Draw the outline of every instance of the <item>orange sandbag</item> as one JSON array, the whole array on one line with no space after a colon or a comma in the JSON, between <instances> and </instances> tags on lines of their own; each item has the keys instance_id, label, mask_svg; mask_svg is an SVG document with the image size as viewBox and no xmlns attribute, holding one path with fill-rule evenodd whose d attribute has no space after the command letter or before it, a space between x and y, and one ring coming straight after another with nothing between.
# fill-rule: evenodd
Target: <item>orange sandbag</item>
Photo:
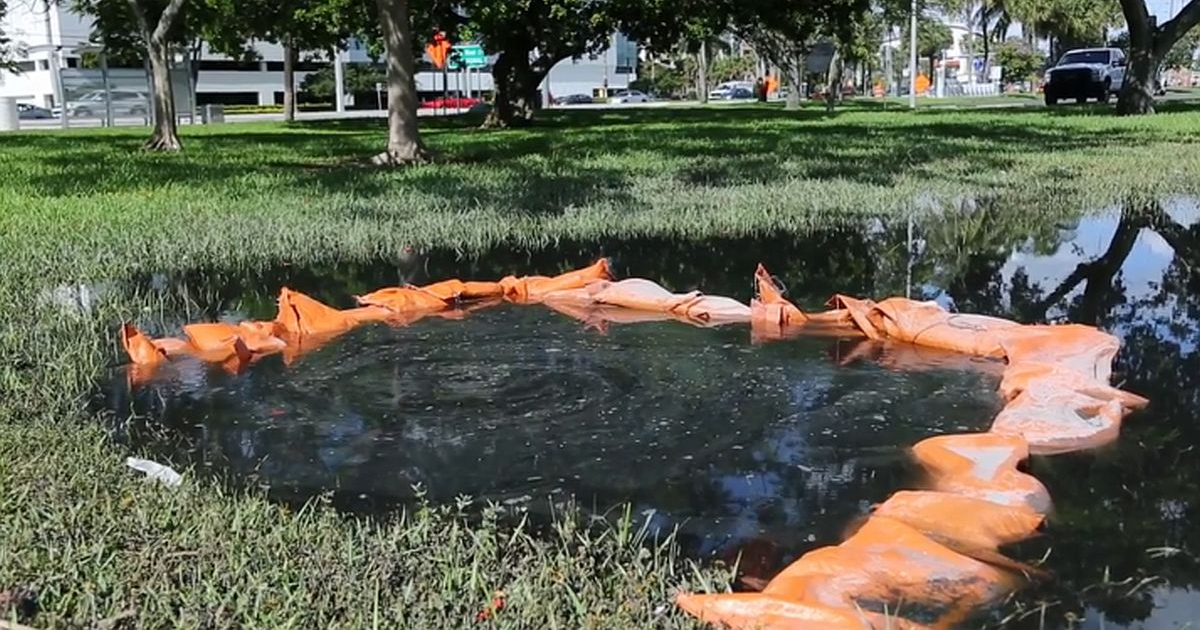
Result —
<instances>
[{"instance_id":1,"label":"orange sandbag","mask_svg":"<svg viewBox=\"0 0 1200 630\"><path fill-rule=\"evenodd\" d=\"M538 302L549 292L584 288L592 281L613 279L607 258L602 258L588 267L564 273L554 277L536 276L519 277L509 276L502 278L499 282L503 289L505 298L516 303Z\"/></svg>"},{"instance_id":2,"label":"orange sandbag","mask_svg":"<svg viewBox=\"0 0 1200 630\"><path fill-rule=\"evenodd\" d=\"M827 303L835 310L844 310L849 316L853 324L869 339L882 339L885 335L884 331L878 329L872 319L871 315L876 303L870 300L860 299L836 293Z\"/></svg>"},{"instance_id":3,"label":"orange sandbag","mask_svg":"<svg viewBox=\"0 0 1200 630\"><path fill-rule=\"evenodd\" d=\"M157 365L167 359L167 352L155 344L152 339L143 333L130 323L124 323L120 332L121 345L131 360L135 365L148 366Z\"/></svg>"},{"instance_id":4,"label":"orange sandbag","mask_svg":"<svg viewBox=\"0 0 1200 630\"><path fill-rule=\"evenodd\" d=\"M768 272L763 265L759 264L755 273L756 296L751 302L751 316L752 336L756 339L782 338L800 332L800 328L811 329L814 334L842 334L854 329L848 309L839 309L818 313L805 313L784 298L782 290Z\"/></svg>"},{"instance_id":5,"label":"orange sandbag","mask_svg":"<svg viewBox=\"0 0 1200 630\"><path fill-rule=\"evenodd\" d=\"M341 311L328 306L308 296L284 287L280 292L278 313L275 321L279 330L290 335L317 335L345 331L364 321L381 321L387 319L391 313L387 309L376 306L369 306Z\"/></svg>"},{"instance_id":6,"label":"orange sandbag","mask_svg":"<svg viewBox=\"0 0 1200 630\"><path fill-rule=\"evenodd\" d=\"M898 520L874 515L852 536L840 545L810 551L778 574L759 595L683 595L677 601L682 607L708 621L734 628L802 628L813 627L848 628L893 627L914 628L928 622L931 627L948 628L962 621L981 605L998 600L1015 585L1015 577L992 566L948 549Z\"/></svg>"},{"instance_id":7,"label":"orange sandbag","mask_svg":"<svg viewBox=\"0 0 1200 630\"><path fill-rule=\"evenodd\" d=\"M949 313L933 302L920 302L903 298L889 298L876 304L868 316L876 330L882 331L884 336L905 342L957 351L972 355L999 359L1005 357L1004 342L1006 338L996 333L1009 329L1022 327L1018 323L1003 319L979 315Z\"/></svg>"},{"instance_id":8,"label":"orange sandbag","mask_svg":"<svg viewBox=\"0 0 1200 630\"><path fill-rule=\"evenodd\" d=\"M199 351L209 353L230 352L234 350L235 341L240 340L251 353L258 354L265 354L280 351L286 346L286 341L264 331L259 322L243 322L236 325L222 322L186 324L183 329L191 344Z\"/></svg>"},{"instance_id":9,"label":"orange sandbag","mask_svg":"<svg viewBox=\"0 0 1200 630\"><path fill-rule=\"evenodd\" d=\"M356 296L357 303L363 306L383 308L393 313L404 313L412 311L433 311L447 308L457 298L453 297L444 298L435 293L420 288L402 287L391 287L382 289L360 296ZM442 286L438 291L448 292Z\"/></svg>"},{"instance_id":10,"label":"orange sandbag","mask_svg":"<svg viewBox=\"0 0 1200 630\"><path fill-rule=\"evenodd\" d=\"M420 290L436 296L441 299L448 302L456 300L468 300L486 298L504 297L504 287L498 282L463 281L455 279L451 279L420 287Z\"/></svg>"},{"instance_id":11,"label":"orange sandbag","mask_svg":"<svg viewBox=\"0 0 1200 630\"><path fill-rule=\"evenodd\" d=\"M898 491L874 510L874 515L891 518L902 522L936 541L964 553L963 549L994 551L1001 545L1025 540L1035 535L1044 517L1025 506L1008 506L977 498L949 493L929 491Z\"/></svg>"},{"instance_id":12,"label":"orange sandbag","mask_svg":"<svg viewBox=\"0 0 1200 630\"><path fill-rule=\"evenodd\" d=\"M730 298L718 296L708 296L696 291L684 294L675 294L649 280L634 278L615 282L600 281L589 284L586 289L592 301L596 304L649 312L668 313L690 320L708 323L729 323L750 321L750 307Z\"/></svg>"},{"instance_id":13,"label":"orange sandbag","mask_svg":"<svg viewBox=\"0 0 1200 630\"><path fill-rule=\"evenodd\" d=\"M1091 326L1075 324L1059 325L1027 325L1004 331L1000 335L1005 352L1010 364L1029 362L1051 363L1072 369L1098 380L1107 382L1111 376L1111 366L1120 344L1116 338Z\"/></svg>"},{"instance_id":14,"label":"orange sandbag","mask_svg":"<svg viewBox=\"0 0 1200 630\"><path fill-rule=\"evenodd\" d=\"M938 436L926 439L916 444L913 449L913 455L926 470L933 490L977 498L1008 506L1026 507L1039 514L1047 514L1052 506L1046 489L1037 479L1016 469L1018 464L1029 456L1029 446L1020 436L989 433L967 433Z\"/></svg>"},{"instance_id":15,"label":"orange sandbag","mask_svg":"<svg viewBox=\"0 0 1200 630\"><path fill-rule=\"evenodd\" d=\"M997 434L1020 436L1026 441L1032 454L1049 455L1098 447L1117 439L1125 410L1119 399L1102 400L1083 393L1062 387L1051 381L1030 385L1008 403L994 420L991 431Z\"/></svg>"},{"instance_id":16,"label":"orange sandbag","mask_svg":"<svg viewBox=\"0 0 1200 630\"><path fill-rule=\"evenodd\" d=\"M603 335L607 334L609 324L627 324L668 321L674 321L705 329L722 323L696 320L672 313L633 310L619 307L600 305L589 303L581 304L573 301L552 299L552 296L558 296L561 292L555 292L547 296L543 303L552 310L582 322L585 329L592 329Z\"/></svg>"},{"instance_id":17,"label":"orange sandbag","mask_svg":"<svg viewBox=\"0 0 1200 630\"><path fill-rule=\"evenodd\" d=\"M1000 393L1005 400L1011 400L1027 389L1037 384L1052 384L1063 389L1078 392L1102 401L1118 400L1125 409L1132 410L1142 408L1148 404L1148 399L1113 387L1106 382L1092 378L1079 371L1056 364L1027 361L1008 365L1004 372L1000 387Z\"/></svg>"},{"instance_id":18,"label":"orange sandbag","mask_svg":"<svg viewBox=\"0 0 1200 630\"><path fill-rule=\"evenodd\" d=\"M872 628L869 619L855 611L842 608L833 608L794 601L786 597L762 593L735 593L705 594L683 593L677 597L676 602L679 607L703 621L723 628L753 630L866 630ZM897 623L888 627L898 630L911 630L920 626Z\"/></svg>"}]
</instances>

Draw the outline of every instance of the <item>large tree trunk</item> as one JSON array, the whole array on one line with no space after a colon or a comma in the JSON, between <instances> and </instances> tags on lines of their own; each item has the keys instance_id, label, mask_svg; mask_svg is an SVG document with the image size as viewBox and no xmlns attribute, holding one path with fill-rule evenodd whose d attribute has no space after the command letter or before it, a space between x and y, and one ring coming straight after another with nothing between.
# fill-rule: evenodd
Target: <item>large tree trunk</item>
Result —
<instances>
[{"instance_id":1,"label":"large tree trunk","mask_svg":"<svg viewBox=\"0 0 1200 630\"><path fill-rule=\"evenodd\" d=\"M786 81L788 88L788 93L785 102L785 110L799 110L801 106L805 61L804 55L799 52L795 52L787 64L786 73Z\"/></svg>"},{"instance_id":2,"label":"large tree trunk","mask_svg":"<svg viewBox=\"0 0 1200 630\"><path fill-rule=\"evenodd\" d=\"M697 96L700 103L707 103L709 91L708 84L708 64L707 45L706 41L701 41L697 61Z\"/></svg>"},{"instance_id":3,"label":"large tree trunk","mask_svg":"<svg viewBox=\"0 0 1200 630\"><path fill-rule=\"evenodd\" d=\"M378 165L398 165L428 161L431 156L422 141L419 133L417 111L418 104L414 75L415 63L413 55L413 45L407 0L376 0L381 24L387 60L388 106L388 140L386 150L372 160Z\"/></svg>"},{"instance_id":4,"label":"large tree trunk","mask_svg":"<svg viewBox=\"0 0 1200 630\"><path fill-rule=\"evenodd\" d=\"M1147 33L1148 29L1131 29L1128 64L1126 68L1124 79L1117 106L1118 113L1122 115L1154 114L1153 75L1158 64L1154 52L1153 37ZM1134 34L1143 30L1141 36Z\"/></svg>"},{"instance_id":5,"label":"large tree trunk","mask_svg":"<svg viewBox=\"0 0 1200 630\"><path fill-rule=\"evenodd\" d=\"M152 32L150 28L145 11L139 0L128 0L128 4L136 19L147 53L147 61L150 68L150 86L153 98L153 128L151 136L144 145L146 150L177 151L182 148L177 133L175 107L170 72L170 49L167 41L169 32L182 7L184 0L171 0L161 13L160 18Z\"/></svg>"},{"instance_id":6,"label":"large tree trunk","mask_svg":"<svg viewBox=\"0 0 1200 630\"><path fill-rule=\"evenodd\" d=\"M284 122L291 122L295 121L296 105L295 78L295 63L296 53L291 38L286 38L283 44L283 78L284 82L283 99Z\"/></svg>"},{"instance_id":7,"label":"large tree trunk","mask_svg":"<svg viewBox=\"0 0 1200 630\"><path fill-rule=\"evenodd\" d=\"M485 119L483 126L487 128L501 128L527 125L532 122L533 114L540 104L538 92L540 84L545 77L546 71L535 70L530 61L531 47L515 46L502 52L493 67L493 81L495 88L493 108ZM553 63L542 64L548 69Z\"/></svg>"}]
</instances>

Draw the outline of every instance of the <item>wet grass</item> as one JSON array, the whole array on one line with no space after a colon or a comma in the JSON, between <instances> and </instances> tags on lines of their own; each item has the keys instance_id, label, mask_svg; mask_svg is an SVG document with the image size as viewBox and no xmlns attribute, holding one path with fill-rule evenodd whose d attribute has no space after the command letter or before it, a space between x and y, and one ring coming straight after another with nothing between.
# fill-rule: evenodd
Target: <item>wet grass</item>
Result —
<instances>
[{"instance_id":1,"label":"wet grass","mask_svg":"<svg viewBox=\"0 0 1200 630\"><path fill-rule=\"evenodd\" d=\"M438 164L398 171L367 169L358 163L383 143L380 122L362 121L300 125L236 125L185 129L185 153L165 156L137 152L143 131L128 129L0 135L0 465L0 599L2 616L43 626L135 625L139 627L317 626L450 627L472 625L493 599L504 599L504 609L477 623L521 627L643 627L687 624L667 603L678 588L725 588L729 577L718 568L700 569L673 556L671 545L641 536L633 518L596 524L566 513L555 529L535 535L515 517L468 517L455 506L430 508L375 522L346 517L319 503L293 513L252 493L232 493L190 471L179 490L144 483L120 464L126 454L111 442L88 406L97 379L117 360L114 325L153 306L135 292L116 289L82 312L46 291L69 283L121 280L137 273L198 268L238 270L280 262L299 264L391 256L409 244L476 249L503 242L534 245L564 239L655 235L696 237L792 231L885 213L925 212L983 197L1006 205L1028 222L1137 195L1200 192L1200 110L1178 109L1152 118L1119 120L1091 107L1046 111L905 113L858 108L827 116L814 109L794 114L768 107L554 113L530 130L481 132L453 122L431 122L427 139L443 156Z\"/></svg>"}]
</instances>

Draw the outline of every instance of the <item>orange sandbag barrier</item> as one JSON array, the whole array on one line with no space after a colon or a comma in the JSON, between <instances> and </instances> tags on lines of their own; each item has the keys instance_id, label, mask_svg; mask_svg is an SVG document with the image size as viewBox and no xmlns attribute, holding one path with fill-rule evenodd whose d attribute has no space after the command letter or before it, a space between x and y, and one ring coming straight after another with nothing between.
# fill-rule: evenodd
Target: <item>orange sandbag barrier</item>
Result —
<instances>
[{"instance_id":1,"label":"orange sandbag barrier","mask_svg":"<svg viewBox=\"0 0 1200 630\"><path fill-rule=\"evenodd\" d=\"M519 278L509 277L497 282L446 280L421 287L387 287L355 298L360 307L340 310L286 287L280 289L277 315L272 321L260 321L193 323L182 326L186 339L170 338L152 339L127 322L121 327L120 342L133 364L139 368L130 374L135 383L149 379L154 367L173 357L186 355L224 366L229 372L237 372L249 363L265 355L282 353L285 364L290 364L303 354L316 349L335 337L365 322L385 322L395 326L409 324L428 316L456 319L464 317L469 311L494 305L503 299L520 303L537 301L550 292L585 288L591 282L611 279L611 273L607 259L601 259L590 266L553 277L534 276Z\"/></svg>"},{"instance_id":2,"label":"orange sandbag barrier","mask_svg":"<svg viewBox=\"0 0 1200 630\"><path fill-rule=\"evenodd\" d=\"M681 594L677 604L702 620L732 628L951 628L965 622L980 607L999 600L1019 584L1018 575L1037 572L1000 554L999 546L1035 536L1052 504L1044 485L1017 468L1030 454L1046 455L1096 447L1116 439L1123 416L1148 401L1108 385L1117 339L1092 327L1025 325L993 317L949 313L934 303L894 297L878 302L837 295L830 302L833 310L814 315L801 312L784 298L778 286L760 265L756 275L757 294L751 324L757 338L779 338L802 332L818 316L849 323L869 340L850 351L844 360L884 356L895 341L1006 362L1000 388L1006 404L987 433L934 436L917 444L912 453L928 474L926 490L898 492L876 508L863 527L843 543L810 551L769 581L761 593ZM916 356L917 370L934 364L930 357ZM892 366L904 369L903 357Z\"/></svg>"}]
</instances>

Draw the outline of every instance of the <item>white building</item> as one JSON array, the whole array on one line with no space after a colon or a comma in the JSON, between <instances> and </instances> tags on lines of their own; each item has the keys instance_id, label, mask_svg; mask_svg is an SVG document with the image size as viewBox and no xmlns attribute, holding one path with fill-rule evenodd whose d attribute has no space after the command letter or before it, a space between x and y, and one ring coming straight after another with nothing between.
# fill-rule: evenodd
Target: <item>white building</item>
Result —
<instances>
[{"instance_id":1,"label":"white building","mask_svg":"<svg viewBox=\"0 0 1200 630\"><path fill-rule=\"evenodd\" d=\"M17 97L20 101L51 107L62 103L61 86L56 76L58 68L77 68L80 64L80 47L88 43L92 30L91 19L72 12L66 4L49 0L10 0L2 28L8 35L18 52L17 73L0 71L0 96ZM253 45L260 60L245 63L203 49L200 59L196 90L196 102L200 105L211 103L261 105L282 103L283 49L277 45L259 41ZM543 87L555 96L579 93L591 94L606 86L611 89L626 87L636 77L637 45L618 33L613 36L612 46L598 55L564 61L555 66ZM446 84L450 92L465 91L469 82L472 92L492 92L490 65L473 74L468 82L458 73L450 72ZM443 74L433 69L427 60L420 60L415 83L424 98L439 95L443 90ZM329 64L329 54L300 55L320 61L302 61L297 64L296 79L298 86L307 74ZM353 48L338 55L344 63L369 62L362 48ZM373 108L376 104L374 95L357 95L358 108ZM355 106L356 95L347 94L347 106Z\"/></svg>"}]
</instances>

